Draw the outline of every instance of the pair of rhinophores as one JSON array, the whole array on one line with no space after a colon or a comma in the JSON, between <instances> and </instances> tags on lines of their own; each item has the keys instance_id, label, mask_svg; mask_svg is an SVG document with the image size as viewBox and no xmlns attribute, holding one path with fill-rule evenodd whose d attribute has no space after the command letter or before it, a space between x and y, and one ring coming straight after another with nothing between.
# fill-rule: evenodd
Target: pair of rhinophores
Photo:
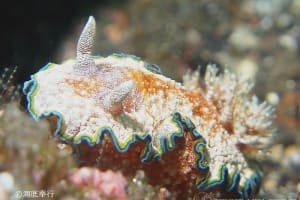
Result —
<instances>
[{"instance_id":1,"label":"pair of rhinophores","mask_svg":"<svg viewBox=\"0 0 300 200\"><path fill-rule=\"evenodd\" d=\"M24 92L27 96L29 113L37 120L46 117L58 124L55 133L61 140L78 148L79 156L83 165L98 165L100 169L112 168L130 174L135 170L142 169L153 183L164 186L171 191L182 190L182 193L202 191L207 192L213 191L225 197L242 197L247 198L257 193L261 182L261 174L257 167L249 162L245 155L248 148L265 142L272 131L272 108L264 103L260 105L256 98L248 99L251 84L240 81L237 77L226 70L223 75L217 77L217 71L215 67L209 65L205 76L206 89L201 88L199 84L199 76L197 72L185 76L183 85L163 76L159 68L142 60L137 56L119 53L104 57L91 55L95 37L95 20L90 16L78 40L76 59L67 60L60 65L49 63L38 72L31 76L31 80L24 83ZM178 183L185 186L178 187Z\"/></svg>"}]
</instances>

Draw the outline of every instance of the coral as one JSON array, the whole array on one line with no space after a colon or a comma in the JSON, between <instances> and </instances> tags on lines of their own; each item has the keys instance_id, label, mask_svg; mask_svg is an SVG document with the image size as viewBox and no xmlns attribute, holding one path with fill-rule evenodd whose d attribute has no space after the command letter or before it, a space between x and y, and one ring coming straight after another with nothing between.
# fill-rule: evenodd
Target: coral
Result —
<instances>
[{"instance_id":1,"label":"coral","mask_svg":"<svg viewBox=\"0 0 300 200\"><path fill-rule=\"evenodd\" d=\"M147 178L143 170L138 170L132 179L128 183L127 191L128 195L132 200L145 199L158 200L162 200L171 199L171 195L169 191L167 189L163 187L153 186L149 184Z\"/></svg>"},{"instance_id":2,"label":"coral","mask_svg":"<svg viewBox=\"0 0 300 200\"><path fill-rule=\"evenodd\" d=\"M104 198L113 198L121 200L121 199L125 200L127 197L125 189L127 182L125 178L119 173L115 173L110 170L103 172L100 171L96 168L82 167L82 168L74 170L70 176L70 182L75 185L79 186L82 190L86 190L86 199L102 199L99 197L104 196Z\"/></svg>"},{"instance_id":3,"label":"coral","mask_svg":"<svg viewBox=\"0 0 300 200\"><path fill-rule=\"evenodd\" d=\"M267 144L269 139L261 140L272 134L272 109L264 103L259 104L255 97L249 100L250 83L241 82L235 75L226 70L222 76L217 76L216 67L208 66L205 79L205 89L200 87L197 73L186 76L184 85L163 76L157 66L149 64L136 56L119 53L104 57L91 55L95 31L95 23L94 18L90 17L79 39L76 59L68 60L60 65L49 63L38 72L31 76L31 80L24 83L24 92L27 96L29 113L37 120L45 117L56 123L55 135L68 144L72 145L77 153L78 160L82 166L90 165L95 166L102 170L118 170L127 176L133 176L140 168L144 171L150 183L154 185L161 185L171 192L174 197L181 198L191 197L198 194L214 192L215 197L240 197L247 198L256 194L259 189L261 178L261 172L246 156L250 148L257 148L257 144Z\"/></svg>"},{"instance_id":4,"label":"coral","mask_svg":"<svg viewBox=\"0 0 300 200\"><path fill-rule=\"evenodd\" d=\"M15 101L3 106L0 118L0 169L2 173L6 172L10 174L13 178L15 185L11 194L12 196L16 190L24 191L29 190L50 190L66 175L67 171L61 171L62 168L68 169L74 166L71 149L67 147L58 149L56 139L50 136L50 132L48 124L43 119L41 122L37 123L24 112L20 110L19 106Z\"/></svg>"},{"instance_id":5,"label":"coral","mask_svg":"<svg viewBox=\"0 0 300 200\"><path fill-rule=\"evenodd\" d=\"M20 94L19 89L20 91L20 86L18 85L16 86L13 82L14 76L17 70L17 67L13 67L15 68L4 68L4 70L1 74L0 81L0 106L2 106L9 102L16 100L19 98Z\"/></svg>"}]
</instances>

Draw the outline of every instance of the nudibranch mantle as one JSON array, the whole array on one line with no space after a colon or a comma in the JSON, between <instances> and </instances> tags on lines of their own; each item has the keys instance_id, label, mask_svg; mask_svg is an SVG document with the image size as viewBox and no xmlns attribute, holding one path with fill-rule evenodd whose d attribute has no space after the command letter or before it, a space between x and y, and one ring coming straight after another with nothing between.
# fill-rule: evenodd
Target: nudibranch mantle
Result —
<instances>
[{"instance_id":1,"label":"nudibranch mantle","mask_svg":"<svg viewBox=\"0 0 300 200\"><path fill-rule=\"evenodd\" d=\"M235 131L234 126L231 130L225 126L227 118L221 115L218 106L218 102L215 104L210 100L214 98L214 92L216 85L225 79L218 80L214 66L208 66L207 70L206 83L215 80L216 84L209 87L206 96L204 90L199 87L192 90L187 80L185 86L162 75L160 70L156 65L152 65L135 56L121 53L113 54L107 57L91 56L91 50L95 33L95 23L94 18L90 17L80 37L77 48L77 58L68 60L59 65L50 63L32 76L30 81L24 83L24 92L27 96L29 113L37 120L44 117L54 120L57 124L55 133L65 142L79 145L85 142L91 147L101 143L104 134L108 134L118 152L123 153L127 152L136 141L141 141L145 143L144 148L140 150L141 161L146 162L163 159L166 152L170 152L177 148L177 139L189 137L193 147L184 151L183 155L190 154L192 165L197 169L196 176L196 187L201 191L214 191L219 188L226 193L233 192L243 197L248 197L256 193L259 187L261 176L259 170L252 166L237 146L242 142L228 130ZM271 110L263 105L259 111L264 115ZM185 173L188 174L193 170L182 167ZM197 75L189 75L190 81Z\"/></svg>"}]
</instances>

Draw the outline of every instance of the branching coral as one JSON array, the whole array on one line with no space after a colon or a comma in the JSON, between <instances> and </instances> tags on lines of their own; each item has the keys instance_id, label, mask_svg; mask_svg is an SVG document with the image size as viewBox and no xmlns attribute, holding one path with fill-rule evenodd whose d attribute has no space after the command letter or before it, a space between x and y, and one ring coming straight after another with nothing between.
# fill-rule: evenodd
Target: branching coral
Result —
<instances>
[{"instance_id":1,"label":"branching coral","mask_svg":"<svg viewBox=\"0 0 300 200\"><path fill-rule=\"evenodd\" d=\"M81 165L92 165L102 169L120 170L126 175L133 176L140 168L144 171L151 184L164 186L178 198L186 198L202 192L215 192L215 197L242 197L247 198L257 193L261 180L261 175L259 171L246 157L240 144L254 144L272 132L271 123L271 108L263 104L258 104L255 98L251 101L248 94L252 84L240 83L236 76L227 71L221 76L216 76L216 69L210 65L207 69L205 80L205 90L200 87L196 75L189 75L185 77L185 86L161 75L159 68L146 62L135 56L121 53L111 55L107 57L91 57L95 31L95 23L94 18L90 17L79 39L76 60L69 60L60 65L50 63L35 74L24 85L24 91L27 96L28 104L28 110L35 119L46 117L56 123L56 129L55 134L62 140L74 147Z\"/></svg>"},{"instance_id":2,"label":"branching coral","mask_svg":"<svg viewBox=\"0 0 300 200\"><path fill-rule=\"evenodd\" d=\"M273 131L271 118L272 120L274 109L265 102L259 105L258 99L255 95L249 101L249 93L253 86L252 82L238 79L234 74L231 74L226 68L224 74L217 76L217 71L215 67L209 64L205 78L206 94L206 99L209 101L214 103L219 113L221 122L225 128L226 126L229 133L235 135L239 143L252 144L262 144L266 145L271 140L262 140L266 137L269 137Z\"/></svg>"}]
</instances>

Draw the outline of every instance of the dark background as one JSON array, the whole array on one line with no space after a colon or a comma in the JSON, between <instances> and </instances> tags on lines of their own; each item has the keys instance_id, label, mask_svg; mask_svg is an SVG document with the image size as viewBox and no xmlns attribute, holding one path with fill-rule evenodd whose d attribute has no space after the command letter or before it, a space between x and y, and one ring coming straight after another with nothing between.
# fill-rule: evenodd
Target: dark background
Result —
<instances>
[{"instance_id":1,"label":"dark background","mask_svg":"<svg viewBox=\"0 0 300 200\"><path fill-rule=\"evenodd\" d=\"M0 12L0 22L1 26L0 37L0 42L1 46L0 51L0 72L6 67L11 67L18 66L18 70L15 79L16 83L20 84L29 78L30 74L35 71L48 62L55 62L54 54L65 35L69 33L70 29L74 26L76 21L84 16L93 15L93 12L100 7L111 6L121 6L126 1L118 0L102 0L74 1L50 0L52 1L28 0L25 1L6 1L1 3Z\"/></svg>"}]
</instances>

